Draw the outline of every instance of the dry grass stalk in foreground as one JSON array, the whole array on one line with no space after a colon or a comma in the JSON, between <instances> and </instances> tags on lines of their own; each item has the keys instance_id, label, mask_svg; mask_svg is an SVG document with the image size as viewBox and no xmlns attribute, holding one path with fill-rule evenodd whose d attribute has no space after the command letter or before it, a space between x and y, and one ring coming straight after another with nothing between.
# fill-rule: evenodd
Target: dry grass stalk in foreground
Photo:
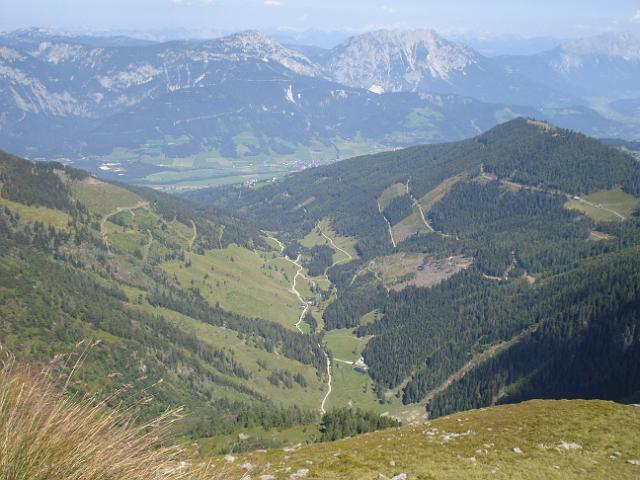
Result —
<instances>
[{"instance_id":1,"label":"dry grass stalk in foreground","mask_svg":"<svg viewBox=\"0 0 640 480\"><path fill-rule=\"evenodd\" d=\"M179 416L177 411L168 412L155 420L141 425L136 423L132 410L121 408L107 408L105 401L97 401L91 397L77 398L56 386L51 368L38 372L28 368L17 366L11 357L0 362L0 480L121 480L159 480L220 478L200 468L196 471L180 460L181 448L162 446L170 425Z\"/></svg>"}]
</instances>

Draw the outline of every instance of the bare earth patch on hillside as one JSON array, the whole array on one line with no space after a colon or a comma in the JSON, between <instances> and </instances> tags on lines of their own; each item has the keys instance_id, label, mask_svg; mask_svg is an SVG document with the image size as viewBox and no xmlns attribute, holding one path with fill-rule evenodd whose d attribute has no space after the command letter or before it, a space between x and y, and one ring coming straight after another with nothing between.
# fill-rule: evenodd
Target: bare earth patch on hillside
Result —
<instances>
[{"instance_id":1,"label":"bare earth patch on hillside","mask_svg":"<svg viewBox=\"0 0 640 480\"><path fill-rule=\"evenodd\" d=\"M377 258L368 265L365 270L375 272L377 276L388 289L399 291L409 286L428 288L438 284L464 269L468 268L473 264L473 259L461 256L453 256L446 258L434 258L427 255L413 253L401 252L396 254Z\"/></svg>"},{"instance_id":2,"label":"bare earth patch on hillside","mask_svg":"<svg viewBox=\"0 0 640 480\"><path fill-rule=\"evenodd\" d=\"M447 179L442 182L435 188L424 195L419 200L419 202L422 207L425 214L431 210L451 189L454 185L467 177L467 174L460 174Z\"/></svg>"},{"instance_id":3,"label":"bare earth patch on hillside","mask_svg":"<svg viewBox=\"0 0 640 480\"><path fill-rule=\"evenodd\" d=\"M414 278L405 282L400 283L392 287L395 290L400 290L409 286L414 286L426 288L434 286L449 278L455 274L470 267L473 263L473 259L461 256L456 256L445 259L433 259L425 258L421 264L417 268Z\"/></svg>"},{"instance_id":4,"label":"bare earth patch on hillside","mask_svg":"<svg viewBox=\"0 0 640 480\"><path fill-rule=\"evenodd\" d=\"M421 219L418 211L414 208L413 213L392 227L394 239L399 243L419 233L429 233L428 229Z\"/></svg>"}]
</instances>

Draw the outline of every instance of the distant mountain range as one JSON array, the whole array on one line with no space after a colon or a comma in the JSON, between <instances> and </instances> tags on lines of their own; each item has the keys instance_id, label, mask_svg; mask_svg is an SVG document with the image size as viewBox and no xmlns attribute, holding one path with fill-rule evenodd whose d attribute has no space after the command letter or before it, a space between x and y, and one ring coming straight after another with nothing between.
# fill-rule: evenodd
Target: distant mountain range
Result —
<instances>
[{"instance_id":1,"label":"distant mountain range","mask_svg":"<svg viewBox=\"0 0 640 480\"><path fill-rule=\"evenodd\" d=\"M397 31L381 30L351 38L329 52L324 64L324 71L339 83L381 91L422 91L457 94L473 97L484 101L522 105L558 105L580 103L570 95L558 93L541 83L533 82L526 77L503 67L499 64L468 47L445 39L432 30Z\"/></svg>"},{"instance_id":2,"label":"distant mountain range","mask_svg":"<svg viewBox=\"0 0 640 480\"><path fill-rule=\"evenodd\" d=\"M618 34L611 33L594 37L575 40L567 42L554 49L532 56L508 56L500 58L498 62L505 66L508 71L525 76L550 88L586 99L594 98L615 99L635 98L640 97L640 39L626 33Z\"/></svg>"},{"instance_id":3,"label":"distant mountain range","mask_svg":"<svg viewBox=\"0 0 640 480\"><path fill-rule=\"evenodd\" d=\"M490 59L465 46L443 38L433 31L377 31L351 38L331 50L309 47L288 47L259 32L247 31L209 41L176 41L160 43L126 37L73 36L39 29L17 31L0 36L0 146L31 158L65 158L82 167L139 183L189 186L264 178L358 154L422 143L462 139L516 116L536 117L595 136L638 138L638 123L619 111L627 111L619 100L636 95L633 79L638 77L638 46L630 36L602 37L568 44L541 55ZM593 96L619 102L610 107L611 119L589 108L588 99ZM588 86L574 87L586 77L598 79Z\"/></svg>"}]
</instances>

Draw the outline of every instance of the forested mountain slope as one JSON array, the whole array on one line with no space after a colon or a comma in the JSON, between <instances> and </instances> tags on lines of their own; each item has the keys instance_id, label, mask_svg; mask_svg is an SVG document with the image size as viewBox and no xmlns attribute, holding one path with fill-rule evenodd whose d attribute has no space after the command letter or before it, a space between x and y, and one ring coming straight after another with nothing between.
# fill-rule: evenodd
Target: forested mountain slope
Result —
<instances>
[{"instance_id":1,"label":"forested mountain slope","mask_svg":"<svg viewBox=\"0 0 640 480\"><path fill-rule=\"evenodd\" d=\"M0 156L0 345L21 360L45 363L57 358L63 371L75 362L75 356L87 354L84 364L74 379L74 390L104 396L125 386L121 399L150 395L153 400L142 402L144 417L184 404L186 419L179 430L192 438L231 434L241 428L285 428L317 423L317 412L326 389L326 361L317 336L299 334L292 324L299 315L297 298L288 290L294 270L250 223L220 212L205 211L192 203L143 188L129 188L99 180L84 172L53 163L32 163L2 152ZM243 281L261 283L253 295L269 297L278 304L272 310L256 304L261 316L239 308L243 301L228 295L236 276L228 269L251 261L256 278Z\"/></svg>"},{"instance_id":2,"label":"forested mountain slope","mask_svg":"<svg viewBox=\"0 0 640 480\"><path fill-rule=\"evenodd\" d=\"M32 163L3 153L0 160L0 309L3 346L22 358L37 362L91 348L75 387L80 391L113 391L123 384L151 390L155 397L143 414L184 403L188 411L181 431L208 450L236 451L347 435L365 430L347 421L351 414L330 411L337 407L360 408L411 422L466 409L536 398L601 398L632 402L640 391L639 357L640 177L637 158L584 136L533 119L517 119L462 142L412 148L357 158L251 186L200 191L183 200L150 190L109 183L57 163ZM376 415L359 412L359 420L375 429ZM319 432L318 411L334 426ZM242 431L242 438L221 438Z\"/></svg>"},{"instance_id":3,"label":"forested mountain slope","mask_svg":"<svg viewBox=\"0 0 640 480\"><path fill-rule=\"evenodd\" d=\"M432 415L529 398L588 398L631 399L640 391L640 373L636 367L640 352L640 319L637 309L640 231L640 167L634 157L582 135L531 119L516 119L467 141L409 149L362 157L306 171L252 188L231 188L193 193L191 197L202 203L233 208L268 228L285 232L288 249L306 251L299 242L328 222L338 234L353 239L358 257L330 267L328 273L339 294L323 313L324 329L352 329L366 344L361 353L369 376L375 381L381 402L390 402L397 395L405 404L420 403Z\"/></svg>"},{"instance_id":4,"label":"forested mountain slope","mask_svg":"<svg viewBox=\"0 0 640 480\"><path fill-rule=\"evenodd\" d=\"M546 123L523 119L517 119L501 125L477 137L460 142L416 147L357 158L304 171L257 189L224 189L202 190L191 193L191 197L209 205L222 205L244 213L276 229L306 231L321 218L331 215L334 226L340 234L356 236L362 249L383 247L386 230L384 218L372 207L388 186L409 183L411 196L420 199L447 180L462 175L495 174L503 178L531 186L543 186L548 189L563 188L570 194L586 193L620 184L631 194L638 194L640 178L636 162L629 156L605 146L580 134L556 128ZM295 208L303 203L305 208Z\"/></svg>"}]
</instances>

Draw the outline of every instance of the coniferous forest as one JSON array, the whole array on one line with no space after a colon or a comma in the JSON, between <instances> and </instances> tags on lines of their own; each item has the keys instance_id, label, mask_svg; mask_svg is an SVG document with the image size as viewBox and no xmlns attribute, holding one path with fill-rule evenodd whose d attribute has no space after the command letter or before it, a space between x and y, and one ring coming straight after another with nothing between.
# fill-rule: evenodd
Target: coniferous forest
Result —
<instances>
[{"instance_id":1,"label":"coniferous forest","mask_svg":"<svg viewBox=\"0 0 640 480\"><path fill-rule=\"evenodd\" d=\"M636 397L640 384L635 367L616 369L613 364L632 365L639 345L636 298L640 223L633 213L623 221L600 221L566 205L572 200L617 187L630 196L637 197L640 187L640 171L634 157L579 134L523 118L500 126L473 139L451 144L420 147L360 158L299 173L289 179L252 190L223 189L194 192L190 197L202 204L235 209L261 222L277 226L299 239L319 221L328 217L338 234L357 239L358 260L329 268L328 275L341 294L323 311L325 329L356 328L356 334L369 340L363 354L369 374L381 390L401 388L401 400L408 405L426 400L430 415L441 415L466 409L533 398L584 397L623 400ZM445 259L457 255L473 259L473 265L432 288L409 286L398 291L387 289L367 266L371 260L401 252ZM392 247L385 219L395 226L415 212L414 202L455 177L442 197L428 207L425 217L434 233L421 232ZM411 193L393 198L381 214L376 212L377 198L389 185L404 184ZM465 374L442 392L436 388L464 367ZM370 311L380 311L378 321L360 325L360 319ZM605 327L611 342L597 343ZM294 206L313 198L302 211ZM339 182L323 182L324 178L340 178ZM595 241L593 231L605 241Z\"/></svg>"}]
</instances>

